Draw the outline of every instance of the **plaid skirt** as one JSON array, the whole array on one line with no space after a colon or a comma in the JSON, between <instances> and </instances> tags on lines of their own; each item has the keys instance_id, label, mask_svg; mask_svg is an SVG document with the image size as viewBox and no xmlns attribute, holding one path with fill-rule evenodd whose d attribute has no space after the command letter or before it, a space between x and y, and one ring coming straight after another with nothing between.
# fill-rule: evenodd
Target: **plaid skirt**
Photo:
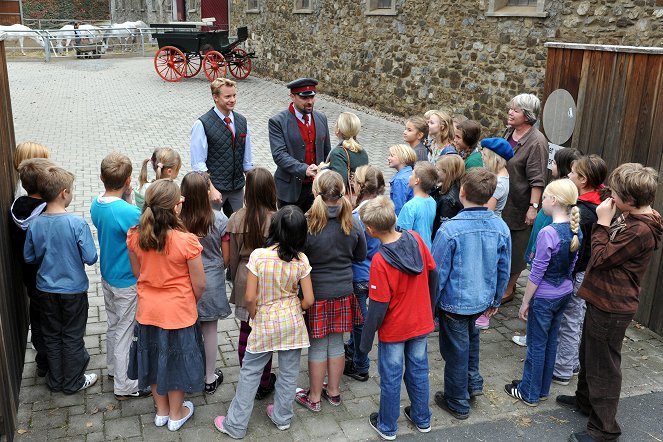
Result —
<instances>
[{"instance_id":1,"label":"plaid skirt","mask_svg":"<svg viewBox=\"0 0 663 442\"><path fill-rule=\"evenodd\" d=\"M361 325L363 321L361 310L354 293L344 297L329 299L316 300L312 306L306 310L305 320L308 333L310 338L320 339L325 337L331 333L339 333L352 331L353 322L356 325Z\"/></svg>"}]
</instances>

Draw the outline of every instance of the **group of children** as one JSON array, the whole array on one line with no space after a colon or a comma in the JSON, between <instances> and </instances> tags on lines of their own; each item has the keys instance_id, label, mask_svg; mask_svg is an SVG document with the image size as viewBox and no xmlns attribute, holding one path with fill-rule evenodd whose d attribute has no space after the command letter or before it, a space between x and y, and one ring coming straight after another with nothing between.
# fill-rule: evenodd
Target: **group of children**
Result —
<instances>
[{"instance_id":1,"label":"group of children","mask_svg":"<svg viewBox=\"0 0 663 442\"><path fill-rule=\"evenodd\" d=\"M238 354L241 367L236 392L226 414L213 419L216 429L234 438L245 437L255 401L275 392L266 414L281 431L290 428L294 402L319 413L323 401L334 407L342 404L340 384L342 373L361 382L368 379L370 349L378 332L378 368L381 390L379 411L370 415L369 423L384 440L396 439L401 380L405 381L411 403L403 412L421 433L430 431L427 337L439 322L439 347L444 360L444 390L435 393L435 403L458 419L468 418L473 398L484 393L479 366L479 331L498 310L510 273L511 241L508 228L499 216L508 195L507 161L514 155L510 145L502 138L479 139L471 124L458 130L447 113L431 110L425 129L419 118L408 119L404 144L391 146L387 163L395 170L389 197L382 196L386 185L381 171L370 164L357 168L349 185L357 199L353 207L342 175L330 169L319 173L313 182L314 204L306 214L293 205L277 209L274 176L261 166L247 172L244 207L228 218L210 205L208 174L193 171L184 176L180 187L175 182L182 162L173 149L157 149L144 164L137 192L131 186L132 165L128 157L114 151L101 162L101 179L106 190L92 201L91 216L98 233L103 291L108 319L107 366L117 400L153 395L156 410L154 424L176 432L193 414L195 406L183 396L202 391L213 395L224 375L217 367L217 321L231 315L230 302L240 323ZM527 321L527 351L522 378L505 385L505 392L532 407L547 398L554 378L568 382L579 362L579 396L557 400L595 413L582 346L578 349L585 306L575 295L604 286L592 275L625 268L625 275L644 273L641 255L652 251L663 230L658 214L651 209L657 180L654 170L635 164L620 165L607 180L613 195L602 202L598 193L607 174L605 162L595 155L573 157L565 174L557 163L561 179L550 182L543 194L543 218L529 255L532 267L519 315ZM84 344L88 283L83 266L95 264L98 255L88 226L82 218L65 212L72 198L73 175L49 162L46 149L31 142L18 146L16 166L27 195L18 197L11 209L16 229L23 232L24 277L30 298L33 340L37 353L37 369L51 390L71 394L95 384L96 375L84 373L89 359ZM309 388L297 388L301 351L308 347ZM452 143L454 133L474 149L463 159ZM627 240L615 245L637 227L645 252ZM159 179L148 183L144 172L150 162ZM271 372L272 352L279 352L278 377ZM468 167L468 161L476 152L484 167ZM233 284L229 299L225 291L225 268ZM615 277L615 284L628 285L628 279ZM596 221L605 231L592 235ZM613 222L616 207L623 215ZM612 311L599 303L598 311ZM602 351L595 342L590 351Z\"/></svg>"}]
</instances>

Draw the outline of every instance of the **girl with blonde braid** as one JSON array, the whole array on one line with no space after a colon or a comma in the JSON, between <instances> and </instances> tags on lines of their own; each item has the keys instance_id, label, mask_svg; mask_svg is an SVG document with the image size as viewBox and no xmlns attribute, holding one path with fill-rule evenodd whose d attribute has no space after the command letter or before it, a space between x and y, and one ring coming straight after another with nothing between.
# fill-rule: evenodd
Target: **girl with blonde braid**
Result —
<instances>
[{"instance_id":1,"label":"girl with blonde braid","mask_svg":"<svg viewBox=\"0 0 663 442\"><path fill-rule=\"evenodd\" d=\"M520 318L527 321L528 346L524 366L522 381L515 380L505 386L505 392L529 406L537 406L540 400L547 398L550 392L556 356L558 333L564 311L573 291L572 273L577 259L582 239L580 228L580 212L577 206L578 190L575 184L569 179L562 179L551 182L544 190L542 204L544 212L553 218L552 224L543 228L537 237L536 251L519 314Z\"/></svg>"},{"instance_id":2,"label":"girl with blonde braid","mask_svg":"<svg viewBox=\"0 0 663 442\"><path fill-rule=\"evenodd\" d=\"M177 176L181 167L181 159L179 154L172 148L156 148L150 158L144 160L139 175L139 184L138 189L134 189L134 198L136 206L142 210L147 189L152 182L161 179L169 179L174 180ZM148 178L147 164L150 163L155 173L155 179L151 181Z\"/></svg>"}]
</instances>

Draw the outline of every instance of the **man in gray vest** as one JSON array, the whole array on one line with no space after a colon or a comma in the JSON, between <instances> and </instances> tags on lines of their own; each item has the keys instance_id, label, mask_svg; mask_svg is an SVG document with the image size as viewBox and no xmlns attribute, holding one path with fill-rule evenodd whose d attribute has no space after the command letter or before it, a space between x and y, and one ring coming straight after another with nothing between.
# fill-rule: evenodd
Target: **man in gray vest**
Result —
<instances>
[{"instance_id":1,"label":"man in gray vest","mask_svg":"<svg viewBox=\"0 0 663 442\"><path fill-rule=\"evenodd\" d=\"M270 146L273 159L277 166L275 177L279 208L289 204L298 205L305 213L311 206L313 201L312 188L312 183L318 169L317 165L326 159L331 149L327 119L324 114L313 110L315 99L317 80L310 78L301 78L286 85L290 90L290 97L292 101L288 109L284 110L270 119L268 124Z\"/></svg>"},{"instance_id":2,"label":"man in gray vest","mask_svg":"<svg viewBox=\"0 0 663 442\"><path fill-rule=\"evenodd\" d=\"M236 103L236 82L223 78L218 78L211 83L211 91L215 106L193 123L191 134L190 154L192 169L196 171L207 171L210 176L210 198L215 205L222 205L223 209L227 216L241 208L243 204L245 180L244 172L253 168L250 135L246 118L233 110Z\"/></svg>"}]
</instances>

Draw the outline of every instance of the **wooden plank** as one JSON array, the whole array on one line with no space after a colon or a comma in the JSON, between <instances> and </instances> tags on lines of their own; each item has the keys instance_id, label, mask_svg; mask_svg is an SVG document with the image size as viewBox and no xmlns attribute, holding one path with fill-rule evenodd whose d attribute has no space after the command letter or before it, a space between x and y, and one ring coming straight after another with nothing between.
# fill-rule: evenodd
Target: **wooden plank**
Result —
<instances>
[{"instance_id":1,"label":"wooden plank","mask_svg":"<svg viewBox=\"0 0 663 442\"><path fill-rule=\"evenodd\" d=\"M660 121L655 118L657 107L661 98L660 94L663 87L662 83L663 67L663 56L648 56L646 62L646 66L645 70L647 74L643 88L642 98L638 118L634 142L637 146L633 160L655 168L658 170L660 162L661 148L662 139L660 144L653 143L652 134L655 125L660 125ZM650 156L651 149L658 153L658 158Z\"/></svg>"},{"instance_id":2,"label":"wooden plank","mask_svg":"<svg viewBox=\"0 0 663 442\"><path fill-rule=\"evenodd\" d=\"M559 87L560 78L562 74L562 70L563 50L556 50L548 55L546 73L546 79L550 78L549 81L544 82L544 95L542 98L541 107L542 111L545 107L545 101L550 93ZM543 125L543 119L539 118L541 124L540 129L545 135L545 128ZM546 89L546 82L548 85L549 89Z\"/></svg>"},{"instance_id":3,"label":"wooden plank","mask_svg":"<svg viewBox=\"0 0 663 442\"><path fill-rule=\"evenodd\" d=\"M582 53L582 65L580 71L580 78L577 95L575 96L577 109L576 120L576 126L571 141L571 147L587 152L588 148L582 149L580 148L581 144L580 142L584 128L582 123L585 119L585 109L588 108L587 103L588 97L586 93L588 86L590 75L589 75L591 63L591 53L588 51L577 51Z\"/></svg>"},{"instance_id":4,"label":"wooden plank","mask_svg":"<svg viewBox=\"0 0 663 442\"><path fill-rule=\"evenodd\" d=\"M638 148L635 144L639 110L642 102L643 88L646 76L647 58L647 54L629 54L629 58L626 87L624 91L625 102L624 115L624 119L619 140L619 147L618 164L632 162L635 155L634 151Z\"/></svg>"},{"instance_id":5,"label":"wooden plank","mask_svg":"<svg viewBox=\"0 0 663 442\"><path fill-rule=\"evenodd\" d=\"M614 169L619 163L618 157L619 141L623 123L626 116L624 112L625 101L624 90L627 79L626 72L628 58L630 54L616 54L612 68L610 83L606 86L610 91L610 98L606 104L607 111L605 124L603 128L604 134L602 141L602 157L606 162L608 166L608 171Z\"/></svg>"},{"instance_id":6,"label":"wooden plank","mask_svg":"<svg viewBox=\"0 0 663 442\"><path fill-rule=\"evenodd\" d=\"M585 120L579 123L583 125L591 121L590 130L585 144L579 148L585 152L597 153L605 158L607 146L606 141L607 130L611 128L612 123L610 121L612 109L609 104L615 94L610 87L613 77L615 54L608 52L596 52L592 54L592 63L598 64L589 81L593 83L590 92L591 105L589 113L585 115ZM609 94L604 93L607 90L611 90Z\"/></svg>"}]
</instances>

